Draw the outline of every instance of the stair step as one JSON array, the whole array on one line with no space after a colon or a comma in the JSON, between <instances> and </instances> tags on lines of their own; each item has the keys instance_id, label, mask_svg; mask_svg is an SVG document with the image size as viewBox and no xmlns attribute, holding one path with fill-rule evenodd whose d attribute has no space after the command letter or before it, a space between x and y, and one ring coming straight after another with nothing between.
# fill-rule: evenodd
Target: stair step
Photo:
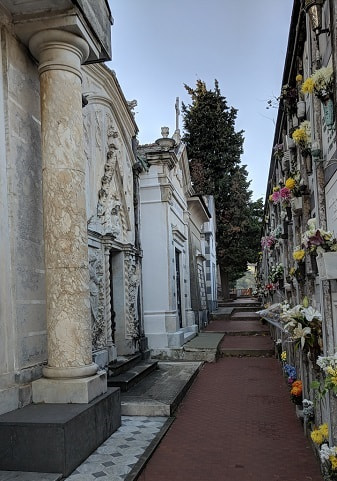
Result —
<instances>
[{"instance_id":1,"label":"stair step","mask_svg":"<svg viewBox=\"0 0 337 481\"><path fill-rule=\"evenodd\" d=\"M157 369L158 361L147 361L145 362L140 362L136 365L132 367L127 371L122 372L118 375L108 377L108 383L107 381L109 387L119 387L122 392L126 392L132 387L143 379L152 372Z\"/></svg>"},{"instance_id":2,"label":"stair step","mask_svg":"<svg viewBox=\"0 0 337 481\"><path fill-rule=\"evenodd\" d=\"M235 307L233 307L233 313L241 312L245 313L249 312L256 313L256 311L260 310L261 308L260 304L259 306L253 306L243 307L243 306L239 308Z\"/></svg>"},{"instance_id":3,"label":"stair step","mask_svg":"<svg viewBox=\"0 0 337 481\"><path fill-rule=\"evenodd\" d=\"M270 357L275 355L274 345L272 341L269 336L257 335L259 336L246 336L239 335L235 336L225 336L223 340L220 345L220 351L222 357L229 356L249 356L256 357L261 356Z\"/></svg>"},{"instance_id":4,"label":"stair step","mask_svg":"<svg viewBox=\"0 0 337 481\"><path fill-rule=\"evenodd\" d=\"M139 363L142 359L142 355L139 353L129 356L125 356L117 358L117 361L113 362L110 363L108 367L108 377L112 377L120 375L122 373L127 371L132 368Z\"/></svg>"},{"instance_id":5,"label":"stair step","mask_svg":"<svg viewBox=\"0 0 337 481\"><path fill-rule=\"evenodd\" d=\"M202 366L203 362L184 362L175 361L173 362L158 362L158 368L142 381L133 387L127 392L121 394L121 405L122 415L134 416L171 416L174 412L190 387Z\"/></svg>"}]
</instances>

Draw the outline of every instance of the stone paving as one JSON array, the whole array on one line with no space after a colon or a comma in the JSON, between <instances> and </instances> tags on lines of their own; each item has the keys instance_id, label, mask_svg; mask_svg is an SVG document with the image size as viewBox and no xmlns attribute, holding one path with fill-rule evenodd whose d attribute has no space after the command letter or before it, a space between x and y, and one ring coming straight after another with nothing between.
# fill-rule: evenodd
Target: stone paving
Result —
<instances>
[{"instance_id":1,"label":"stone paving","mask_svg":"<svg viewBox=\"0 0 337 481\"><path fill-rule=\"evenodd\" d=\"M151 449L151 443L158 440L161 436L167 422L169 421L167 417L124 416L123 416L122 417L122 426L114 433L83 463L69 476L66 478L66 481L127 481L134 478L132 472L136 465L141 462L144 455L147 458L149 454L147 450Z\"/></svg>"}]
</instances>

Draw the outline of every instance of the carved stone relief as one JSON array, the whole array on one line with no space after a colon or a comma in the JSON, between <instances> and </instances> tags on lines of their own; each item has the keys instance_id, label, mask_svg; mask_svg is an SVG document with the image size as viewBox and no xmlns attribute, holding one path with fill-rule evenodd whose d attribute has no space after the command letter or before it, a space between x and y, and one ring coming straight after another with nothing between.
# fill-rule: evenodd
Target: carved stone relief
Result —
<instances>
[{"instance_id":1,"label":"carved stone relief","mask_svg":"<svg viewBox=\"0 0 337 481\"><path fill-rule=\"evenodd\" d=\"M128 307L126 324L125 326L127 339L136 339L140 337L139 315L138 310L138 294L140 283L140 277L139 266L136 262L134 254L126 254L125 259L125 271L126 269L125 282L126 301Z\"/></svg>"},{"instance_id":2,"label":"carved stone relief","mask_svg":"<svg viewBox=\"0 0 337 481\"><path fill-rule=\"evenodd\" d=\"M93 350L97 350L105 348L107 344L106 333L106 327L104 314L105 312L105 300L104 265L104 257L100 249L89 248L89 271L90 279L89 283L92 327L92 342Z\"/></svg>"}]
</instances>

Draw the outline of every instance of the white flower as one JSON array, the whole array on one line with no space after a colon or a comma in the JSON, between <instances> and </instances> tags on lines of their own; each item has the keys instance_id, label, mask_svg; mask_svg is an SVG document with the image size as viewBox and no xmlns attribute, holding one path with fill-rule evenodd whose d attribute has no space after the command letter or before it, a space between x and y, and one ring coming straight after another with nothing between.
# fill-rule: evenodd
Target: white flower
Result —
<instances>
[{"instance_id":1,"label":"white flower","mask_svg":"<svg viewBox=\"0 0 337 481\"><path fill-rule=\"evenodd\" d=\"M316 219L314 218L312 218L307 221L307 224L309 228L308 230L312 232L316 232Z\"/></svg>"},{"instance_id":2,"label":"white flower","mask_svg":"<svg viewBox=\"0 0 337 481\"><path fill-rule=\"evenodd\" d=\"M337 452L337 447L335 446L329 447L328 444L325 443L321 445L320 452L320 458L322 462L327 461L328 461L330 456L336 456Z\"/></svg>"},{"instance_id":3,"label":"white flower","mask_svg":"<svg viewBox=\"0 0 337 481\"><path fill-rule=\"evenodd\" d=\"M328 444L325 443L321 445L320 452L320 458L322 462L327 461L329 460L329 456L331 455L330 449L328 445Z\"/></svg>"},{"instance_id":4,"label":"white flower","mask_svg":"<svg viewBox=\"0 0 337 481\"><path fill-rule=\"evenodd\" d=\"M322 317L320 312L316 310L311 306L308 307L303 309L302 311L306 318L308 322L313 322L311 321L315 318L319 320L322 320Z\"/></svg>"},{"instance_id":5,"label":"white flower","mask_svg":"<svg viewBox=\"0 0 337 481\"><path fill-rule=\"evenodd\" d=\"M305 344L306 336L311 334L311 328L309 327L303 327L301 323L298 323L296 328L294 330L292 336L295 339L300 339L302 350Z\"/></svg>"}]
</instances>

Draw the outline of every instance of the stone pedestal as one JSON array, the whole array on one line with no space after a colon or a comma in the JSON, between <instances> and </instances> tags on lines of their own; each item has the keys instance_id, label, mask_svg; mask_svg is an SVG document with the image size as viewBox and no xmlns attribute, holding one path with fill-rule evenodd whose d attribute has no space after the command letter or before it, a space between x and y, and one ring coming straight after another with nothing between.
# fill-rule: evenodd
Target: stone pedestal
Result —
<instances>
[{"instance_id":1,"label":"stone pedestal","mask_svg":"<svg viewBox=\"0 0 337 481\"><path fill-rule=\"evenodd\" d=\"M33 404L0 416L0 470L47 472L61 473L66 477L113 433L121 424L120 388L109 388L107 393L97 398L89 404Z\"/></svg>"}]
</instances>

